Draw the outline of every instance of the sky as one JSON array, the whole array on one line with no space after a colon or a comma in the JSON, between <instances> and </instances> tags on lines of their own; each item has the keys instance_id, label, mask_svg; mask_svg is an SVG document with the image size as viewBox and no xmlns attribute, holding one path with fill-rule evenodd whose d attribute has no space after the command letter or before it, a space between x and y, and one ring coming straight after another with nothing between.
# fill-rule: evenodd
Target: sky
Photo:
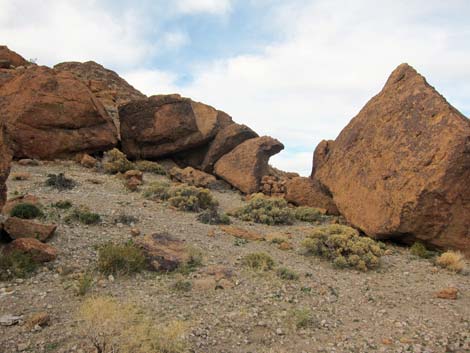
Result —
<instances>
[{"instance_id":1,"label":"sky","mask_svg":"<svg viewBox=\"0 0 470 353\"><path fill-rule=\"evenodd\" d=\"M0 0L0 41L29 59L36 59L39 64L51 66L59 62L94 60L117 72L146 95L176 93L213 106L230 114L236 122L247 124L260 134L275 137L285 144L285 150L271 159L272 164L281 169L308 175L311 171L313 150L322 139L334 139L342 129L383 86L388 76L399 63L407 62L418 70L453 105L468 117L470 111L470 0L373 0L172 0L33 0Z\"/></svg>"}]
</instances>

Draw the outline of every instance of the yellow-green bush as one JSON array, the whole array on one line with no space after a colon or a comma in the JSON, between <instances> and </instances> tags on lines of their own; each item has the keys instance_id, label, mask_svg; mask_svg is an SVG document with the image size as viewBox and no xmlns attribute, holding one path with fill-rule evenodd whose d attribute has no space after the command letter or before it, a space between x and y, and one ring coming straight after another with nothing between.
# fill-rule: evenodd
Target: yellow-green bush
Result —
<instances>
[{"instance_id":1,"label":"yellow-green bush","mask_svg":"<svg viewBox=\"0 0 470 353\"><path fill-rule=\"evenodd\" d=\"M31 255L27 254L18 251L14 251L10 253L0 253L0 280L8 280L14 278L24 278L32 274L36 269L38 265L32 258Z\"/></svg>"},{"instance_id":2,"label":"yellow-green bush","mask_svg":"<svg viewBox=\"0 0 470 353\"><path fill-rule=\"evenodd\" d=\"M71 222L77 221L84 224L89 225L99 224L101 221L101 217L100 215L89 210L88 208L84 207L78 207L73 210L65 219L65 221L70 223Z\"/></svg>"},{"instance_id":3,"label":"yellow-green bush","mask_svg":"<svg viewBox=\"0 0 470 353\"><path fill-rule=\"evenodd\" d=\"M303 245L306 249L308 254L318 255L333 262L334 265L340 268L351 267L363 271L380 266L380 257L384 254L383 245L370 238L360 236L357 230L347 226L334 224L318 227L304 240Z\"/></svg>"},{"instance_id":4,"label":"yellow-green bush","mask_svg":"<svg viewBox=\"0 0 470 353\"><path fill-rule=\"evenodd\" d=\"M199 211L217 207L218 203L213 197L209 190L192 186L178 186L170 190L170 196L168 200L171 205L182 211L199 212Z\"/></svg>"},{"instance_id":5,"label":"yellow-green bush","mask_svg":"<svg viewBox=\"0 0 470 353\"><path fill-rule=\"evenodd\" d=\"M465 267L464 257L462 253L454 251L447 251L439 256L436 260L436 264L439 266L447 269L454 272L461 272Z\"/></svg>"},{"instance_id":6,"label":"yellow-green bush","mask_svg":"<svg viewBox=\"0 0 470 353\"><path fill-rule=\"evenodd\" d=\"M295 219L294 213L291 208L289 208L286 200L281 198L268 197L262 194L255 194L245 206L240 208L234 212L234 216L244 221L249 221L271 225L280 224L292 224Z\"/></svg>"},{"instance_id":7,"label":"yellow-green bush","mask_svg":"<svg viewBox=\"0 0 470 353\"><path fill-rule=\"evenodd\" d=\"M299 275L295 272L285 267L279 267L276 272L278 277L284 280L295 280L299 279Z\"/></svg>"},{"instance_id":8,"label":"yellow-green bush","mask_svg":"<svg viewBox=\"0 0 470 353\"><path fill-rule=\"evenodd\" d=\"M111 150L104 153L103 160L103 167L106 173L113 174L120 173L124 173L129 170L135 169L135 165L127 159L126 155L119 150L115 148Z\"/></svg>"},{"instance_id":9,"label":"yellow-green bush","mask_svg":"<svg viewBox=\"0 0 470 353\"><path fill-rule=\"evenodd\" d=\"M319 209L311 207L305 206L301 206L296 208L295 209L294 213L296 219L301 221L308 222L315 222L320 221L324 218L324 214Z\"/></svg>"},{"instance_id":10,"label":"yellow-green bush","mask_svg":"<svg viewBox=\"0 0 470 353\"><path fill-rule=\"evenodd\" d=\"M141 171L155 174L160 175L165 175L167 174L165 169L163 166L156 162L145 160L140 160L136 162L135 161L135 165L136 169Z\"/></svg>"},{"instance_id":11,"label":"yellow-green bush","mask_svg":"<svg viewBox=\"0 0 470 353\"><path fill-rule=\"evenodd\" d=\"M433 257L435 254L435 252L429 251L426 247L422 242L416 241L410 248L410 253L415 256L427 259Z\"/></svg>"},{"instance_id":12,"label":"yellow-green bush","mask_svg":"<svg viewBox=\"0 0 470 353\"><path fill-rule=\"evenodd\" d=\"M221 213L216 209L212 208L207 210L198 215L198 219L201 223L213 225L218 225L222 224L227 225L231 223L230 219L225 213Z\"/></svg>"},{"instance_id":13,"label":"yellow-green bush","mask_svg":"<svg viewBox=\"0 0 470 353\"><path fill-rule=\"evenodd\" d=\"M101 246L98 251L98 267L99 271L107 275L111 274L116 275L127 275L142 271L146 265L144 256L141 250L132 243L116 244L110 242Z\"/></svg>"},{"instance_id":14,"label":"yellow-green bush","mask_svg":"<svg viewBox=\"0 0 470 353\"><path fill-rule=\"evenodd\" d=\"M258 271L268 271L274 268L275 263L273 259L267 254L262 252L252 253L245 256L242 260L242 264L247 267L253 270Z\"/></svg>"},{"instance_id":15,"label":"yellow-green bush","mask_svg":"<svg viewBox=\"0 0 470 353\"><path fill-rule=\"evenodd\" d=\"M165 181L159 181L155 182L152 182L146 189L144 193L144 197L149 199L156 200L160 200L165 201L166 199L167 201L170 196L170 188L171 186L169 182Z\"/></svg>"},{"instance_id":16,"label":"yellow-green bush","mask_svg":"<svg viewBox=\"0 0 470 353\"><path fill-rule=\"evenodd\" d=\"M78 332L85 339L99 352L104 353L120 352L125 353L181 353L187 351L187 345L185 337L186 326L178 321L156 324L149 315L144 315L142 309L131 304L118 302L110 297L97 297L85 300L78 313Z\"/></svg>"}]
</instances>

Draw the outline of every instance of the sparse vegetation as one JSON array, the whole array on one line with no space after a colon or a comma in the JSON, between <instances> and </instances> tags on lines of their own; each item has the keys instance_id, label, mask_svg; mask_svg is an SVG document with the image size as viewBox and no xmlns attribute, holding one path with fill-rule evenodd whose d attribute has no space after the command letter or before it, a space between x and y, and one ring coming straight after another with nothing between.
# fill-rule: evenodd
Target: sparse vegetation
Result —
<instances>
[{"instance_id":1,"label":"sparse vegetation","mask_svg":"<svg viewBox=\"0 0 470 353\"><path fill-rule=\"evenodd\" d=\"M275 263L274 261L268 254L260 252L258 253L252 253L245 256L242 260L243 265L255 271L268 271L274 268Z\"/></svg>"},{"instance_id":2,"label":"sparse vegetation","mask_svg":"<svg viewBox=\"0 0 470 353\"><path fill-rule=\"evenodd\" d=\"M172 289L178 292L190 292L192 288L192 282L185 279L179 279L172 285Z\"/></svg>"},{"instance_id":3,"label":"sparse vegetation","mask_svg":"<svg viewBox=\"0 0 470 353\"><path fill-rule=\"evenodd\" d=\"M10 216L25 219L34 219L39 217L43 215L43 213L38 206L35 205L30 203L24 202L26 203L21 203L17 204L12 208L10 212Z\"/></svg>"},{"instance_id":4,"label":"sparse vegetation","mask_svg":"<svg viewBox=\"0 0 470 353\"><path fill-rule=\"evenodd\" d=\"M166 171L163 166L156 162L144 160L140 160L135 163L136 169L141 171L155 174L160 175L167 175Z\"/></svg>"},{"instance_id":5,"label":"sparse vegetation","mask_svg":"<svg viewBox=\"0 0 470 353\"><path fill-rule=\"evenodd\" d=\"M107 275L128 275L142 271L145 267L145 258L140 249L130 242L122 244L116 244L109 242L100 247L98 250L98 267L99 271Z\"/></svg>"},{"instance_id":6,"label":"sparse vegetation","mask_svg":"<svg viewBox=\"0 0 470 353\"><path fill-rule=\"evenodd\" d=\"M85 300L78 313L80 334L90 342L98 352L105 353L123 352L142 353L180 353L186 351L185 326L180 322L164 323L157 325L137 307L126 303L120 303L109 297L98 297Z\"/></svg>"},{"instance_id":7,"label":"sparse vegetation","mask_svg":"<svg viewBox=\"0 0 470 353\"><path fill-rule=\"evenodd\" d=\"M14 251L10 253L0 253L0 280L9 280L15 278L23 278L27 277L33 273L36 269L38 265L32 258L29 254L25 254L17 251Z\"/></svg>"},{"instance_id":8,"label":"sparse vegetation","mask_svg":"<svg viewBox=\"0 0 470 353\"><path fill-rule=\"evenodd\" d=\"M203 256L202 251L192 246L188 246L187 251L189 255L189 260L186 262L180 265L178 269L178 272L184 274L188 274L194 271L203 264Z\"/></svg>"},{"instance_id":9,"label":"sparse vegetation","mask_svg":"<svg viewBox=\"0 0 470 353\"><path fill-rule=\"evenodd\" d=\"M435 256L435 252L429 251L426 247L422 242L416 241L410 248L410 253L415 256L426 259L430 258L434 256Z\"/></svg>"},{"instance_id":10,"label":"sparse vegetation","mask_svg":"<svg viewBox=\"0 0 470 353\"><path fill-rule=\"evenodd\" d=\"M88 225L92 225L99 224L101 221L101 216L98 214L90 211L88 208L84 207L78 207L80 208L75 208L71 213L71 214L66 217L66 221L69 222L77 221L84 224Z\"/></svg>"},{"instance_id":11,"label":"sparse vegetation","mask_svg":"<svg viewBox=\"0 0 470 353\"><path fill-rule=\"evenodd\" d=\"M169 182L164 181L160 181L158 182L154 182L149 185L144 193L144 197L152 200L156 200L167 201L170 196L170 188L171 186Z\"/></svg>"},{"instance_id":12,"label":"sparse vegetation","mask_svg":"<svg viewBox=\"0 0 470 353\"><path fill-rule=\"evenodd\" d=\"M294 212L295 216L296 219L301 221L308 222L316 222L321 221L325 217L323 213L319 209L311 207L303 206L301 206L296 208Z\"/></svg>"},{"instance_id":13,"label":"sparse vegetation","mask_svg":"<svg viewBox=\"0 0 470 353\"><path fill-rule=\"evenodd\" d=\"M284 280L297 280L299 279L299 275L295 272L285 267L279 267L276 272L278 277Z\"/></svg>"},{"instance_id":14,"label":"sparse vegetation","mask_svg":"<svg viewBox=\"0 0 470 353\"><path fill-rule=\"evenodd\" d=\"M81 275L78 280L77 287L77 294L81 296L83 296L92 288L94 280L92 272L88 271L84 272L86 273L81 274Z\"/></svg>"},{"instance_id":15,"label":"sparse vegetation","mask_svg":"<svg viewBox=\"0 0 470 353\"><path fill-rule=\"evenodd\" d=\"M206 210L199 214L197 218L201 223L213 225L218 225L222 224L227 225L231 223L230 218L224 213L220 213L217 209L213 208Z\"/></svg>"},{"instance_id":16,"label":"sparse vegetation","mask_svg":"<svg viewBox=\"0 0 470 353\"><path fill-rule=\"evenodd\" d=\"M130 225L135 224L138 222L138 218L134 216L125 214L120 214L114 219L114 223L117 224L121 223L119 224Z\"/></svg>"},{"instance_id":17,"label":"sparse vegetation","mask_svg":"<svg viewBox=\"0 0 470 353\"><path fill-rule=\"evenodd\" d=\"M59 201L55 203L51 204L53 205L51 206L59 209L66 210L72 208L73 205L71 201L67 200L62 200L64 201Z\"/></svg>"},{"instance_id":18,"label":"sparse vegetation","mask_svg":"<svg viewBox=\"0 0 470 353\"><path fill-rule=\"evenodd\" d=\"M267 197L262 194L255 194L250 200L247 205L235 211L234 216L244 221L249 221L271 225L286 224L291 224L295 221L294 213L291 208L288 207L287 201L281 198L275 198Z\"/></svg>"},{"instance_id":19,"label":"sparse vegetation","mask_svg":"<svg viewBox=\"0 0 470 353\"><path fill-rule=\"evenodd\" d=\"M198 211L214 208L219 204L213 197L209 190L192 186L178 186L170 190L170 196L168 200L171 205L179 210L193 212L200 212Z\"/></svg>"},{"instance_id":20,"label":"sparse vegetation","mask_svg":"<svg viewBox=\"0 0 470 353\"><path fill-rule=\"evenodd\" d=\"M454 272L461 272L465 267L464 257L462 253L454 251L447 251L439 256L436 260L436 264L439 266L447 269Z\"/></svg>"},{"instance_id":21,"label":"sparse vegetation","mask_svg":"<svg viewBox=\"0 0 470 353\"><path fill-rule=\"evenodd\" d=\"M109 174L124 173L129 170L135 169L135 165L127 159L126 155L122 152L115 148L111 150L104 153L103 160L103 167L105 172Z\"/></svg>"},{"instance_id":22,"label":"sparse vegetation","mask_svg":"<svg viewBox=\"0 0 470 353\"><path fill-rule=\"evenodd\" d=\"M312 232L307 239L304 240L303 245L306 249L308 254L318 255L331 261L336 267L341 268L351 267L363 271L378 267L380 263L380 258L384 252L382 244L377 242L370 238L360 236L357 230L350 227L342 225L329 225L319 227Z\"/></svg>"},{"instance_id":23,"label":"sparse vegetation","mask_svg":"<svg viewBox=\"0 0 470 353\"><path fill-rule=\"evenodd\" d=\"M292 311L292 316L294 323L294 324L297 329L306 328L311 326L315 324L315 320L312 314L311 310L310 310L306 308L302 308L300 309L296 309Z\"/></svg>"},{"instance_id":24,"label":"sparse vegetation","mask_svg":"<svg viewBox=\"0 0 470 353\"><path fill-rule=\"evenodd\" d=\"M49 174L47 179L46 181L46 185L56 189L60 191L73 189L76 185L76 182L72 179L65 177L64 173L60 173L58 174Z\"/></svg>"}]
</instances>

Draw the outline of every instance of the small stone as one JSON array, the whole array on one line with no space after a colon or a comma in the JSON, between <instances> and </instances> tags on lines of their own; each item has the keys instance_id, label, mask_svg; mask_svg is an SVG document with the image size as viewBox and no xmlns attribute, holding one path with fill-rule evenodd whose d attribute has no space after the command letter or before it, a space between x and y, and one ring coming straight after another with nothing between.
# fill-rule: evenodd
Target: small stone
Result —
<instances>
[{"instance_id":1,"label":"small stone","mask_svg":"<svg viewBox=\"0 0 470 353\"><path fill-rule=\"evenodd\" d=\"M456 300L458 297L458 289L454 287L450 287L443 289L436 293L436 297L441 299Z\"/></svg>"},{"instance_id":2,"label":"small stone","mask_svg":"<svg viewBox=\"0 0 470 353\"><path fill-rule=\"evenodd\" d=\"M130 231L130 234L134 237L136 237L140 235L141 233L140 229L136 228L132 228Z\"/></svg>"}]
</instances>

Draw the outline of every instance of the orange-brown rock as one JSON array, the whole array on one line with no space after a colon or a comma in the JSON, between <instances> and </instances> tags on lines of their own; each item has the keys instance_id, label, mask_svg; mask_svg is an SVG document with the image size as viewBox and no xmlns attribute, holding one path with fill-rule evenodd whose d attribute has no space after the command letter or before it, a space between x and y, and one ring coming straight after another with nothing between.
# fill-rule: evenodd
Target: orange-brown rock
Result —
<instances>
[{"instance_id":1,"label":"orange-brown rock","mask_svg":"<svg viewBox=\"0 0 470 353\"><path fill-rule=\"evenodd\" d=\"M86 153L82 155L80 159L80 164L85 167L88 168L92 168L96 167L98 161L93 157Z\"/></svg>"},{"instance_id":2,"label":"orange-brown rock","mask_svg":"<svg viewBox=\"0 0 470 353\"><path fill-rule=\"evenodd\" d=\"M10 64L7 66L5 63L4 68L8 69L12 66L14 67L23 66L27 66L31 65L31 63L24 59L22 56L11 50L6 46L4 45L0 45L0 61Z\"/></svg>"},{"instance_id":3,"label":"orange-brown rock","mask_svg":"<svg viewBox=\"0 0 470 353\"><path fill-rule=\"evenodd\" d=\"M148 264L149 270L160 271L172 271L190 260L190 255L184 242L181 241L167 234L155 234L151 235L148 235L138 238L135 243L143 252Z\"/></svg>"},{"instance_id":4,"label":"orange-brown rock","mask_svg":"<svg viewBox=\"0 0 470 353\"><path fill-rule=\"evenodd\" d=\"M247 126L233 123L218 132L215 138L211 143L204 157L204 159L201 165L201 169L209 173L212 172L215 164L220 158L231 151L236 147L245 141L252 138L258 137L258 134Z\"/></svg>"},{"instance_id":5,"label":"orange-brown rock","mask_svg":"<svg viewBox=\"0 0 470 353\"><path fill-rule=\"evenodd\" d=\"M313 164L311 176L315 175L315 169L320 169L322 165L326 162L328 154L333 145L334 141L330 140L322 140L317 146L314 152L313 160Z\"/></svg>"},{"instance_id":6,"label":"orange-brown rock","mask_svg":"<svg viewBox=\"0 0 470 353\"><path fill-rule=\"evenodd\" d=\"M46 67L33 66L0 87L0 113L6 124L7 135L15 158L28 158L51 159L69 157L81 152L88 153L102 151L112 148L117 142L117 130L102 105L93 95L87 87L70 73L55 71Z\"/></svg>"},{"instance_id":7,"label":"orange-brown rock","mask_svg":"<svg viewBox=\"0 0 470 353\"><path fill-rule=\"evenodd\" d=\"M213 189L224 189L224 183L226 187L231 188L224 181L218 180L212 175L209 174L191 167L187 167L183 169L177 167L173 167L169 172L171 178L180 182L195 186Z\"/></svg>"},{"instance_id":8,"label":"orange-brown rock","mask_svg":"<svg viewBox=\"0 0 470 353\"><path fill-rule=\"evenodd\" d=\"M447 287L449 288L445 288L436 293L436 297L441 299L456 300L458 297L458 289L454 287Z\"/></svg>"},{"instance_id":9,"label":"orange-brown rock","mask_svg":"<svg viewBox=\"0 0 470 353\"><path fill-rule=\"evenodd\" d=\"M212 107L174 94L155 96L129 103L120 108L119 112L121 123L121 136L123 152L131 159L156 159L179 152L186 151L204 145L213 139L219 127L218 118L218 111Z\"/></svg>"},{"instance_id":10,"label":"orange-brown rock","mask_svg":"<svg viewBox=\"0 0 470 353\"><path fill-rule=\"evenodd\" d=\"M264 236L258 233L245 229L233 226L221 226L220 229L224 232L234 237L251 241L260 241L265 240Z\"/></svg>"},{"instance_id":11,"label":"orange-brown rock","mask_svg":"<svg viewBox=\"0 0 470 353\"><path fill-rule=\"evenodd\" d=\"M314 178L330 191L341 214L352 224L370 236L379 239L398 239L404 242L422 241L430 246L459 249L470 255L470 121L454 108L409 65L403 63L392 74L381 92L371 100L341 133L315 165Z\"/></svg>"},{"instance_id":12,"label":"orange-brown rock","mask_svg":"<svg viewBox=\"0 0 470 353\"><path fill-rule=\"evenodd\" d=\"M56 249L50 245L43 243L36 239L32 238L20 238L13 241L6 246L4 250L8 253L15 251L31 255L32 259L38 262L47 262L52 261L56 259L58 253Z\"/></svg>"},{"instance_id":13,"label":"orange-brown rock","mask_svg":"<svg viewBox=\"0 0 470 353\"><path fill-rule=\"evenodd\" d=\"M143 181L143 172L139 170L129 170L125 172L123 176L124 176L125 179L130 179L135 178L140 181Z\"/></svg>"},{"instance_id":14,"label":"orange-brown rock","mask_svg":"<svg viewBox=\"0 0 470 353\"><path fill-rule=\"evenodd\" d=\"M268 174L269 170L268 161L271 156L281 151L284 147L282 143L277 140L267 136L247 140L238 146L230 152L219 159L215 165L214 171L216 175L225 180L230 184L245 193L250 194L260 191L261 180L263 176Z\"/></svg>"},{"instance_id":15,"label":"orange-brown rock","mask_svg":"<svg viewBox=\"0 0 470 353\"><path fill-rule=\"evenodd\" d=\"M57 225L53 224L40 224L35 221L14 217L9 217L4 224L4 229L8 235L11 239L28 238L34 238L44 242L54 234L57 227Z\"/></svg>"},{"instance_id":16,"label":"orange-brown rock","mask_svg":"<svg viewBox=\"0 0 470 353\"><path fill-rule=\"evenodd\" d=\"M334 215L339 215L338 209L333 201L332 197L328 194L326 190L322 190L321 186L317 181L304 177L297 177L287 180L285 188L286 189L285 198L288 202L298 206L306 206L313 207L325 210L327 214Z\"/></svg>"},{"instance_id":17,"label":"orange-brown rock","mask_svg":"<svg viewBox=\"0 0 470 353\"><path fill-rule=\"evenodd\" d=\"M83 81L103 105L108 113L112 118L119 132L119 113L118 115L119 106L126 104L133 100L143 99L147 97L132 86L122 78L115 72L104 67L96 62L90 61L84 63L78 62L65 62L55 65L54 69L60 71L72 72L76 77Z\"/></svg>"},{"instance_id":18,"label":"orange-brown rock","mask_svg":"<svg viewBox=\"0 0 470 353\"><path fill-rule=\"evenodd\" d=\"M4 128L3 130L4 125L2 121L0 121L0 211L1 211L5 203L7 195L7 190L6 181L8 178L10 170L11 156L11 152L9 148L5 139L4 132Z\"/></svg>"}]
</instances>

